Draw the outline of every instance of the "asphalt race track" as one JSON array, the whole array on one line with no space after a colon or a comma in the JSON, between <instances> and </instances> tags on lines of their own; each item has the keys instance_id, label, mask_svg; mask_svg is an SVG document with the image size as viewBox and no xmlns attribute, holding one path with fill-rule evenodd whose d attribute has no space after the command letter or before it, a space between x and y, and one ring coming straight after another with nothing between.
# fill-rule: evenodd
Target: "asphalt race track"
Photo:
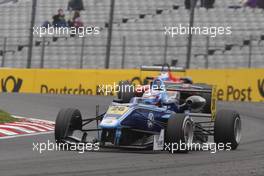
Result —
<instances>
[{"instance_id":1,"label":"asphalt race track","mask_svg":"<svg viewBox=\"0 0 264 176\"><path fill-rule=\"evenodd\" d=\"M193 151L188 154L170 154L166 152L156 152L140 151L106 150L98 152L86 152L82 154L71 151L47 151L41 154L33 150L33 142L46 142L49 140L54 141L53 134L31 136L0 140L0 176L7 176L11 175L18 176L53 176L57 175L70 176L111 175L115 176L120 175L167 175L188 176L192 175L199 176L220 176L224 175L251 176L264 176L264 104L258 103L219 103L219 108L237 109L240 113L242 118L243 127L242 131L243 135L241 144L236 151L217 152L216 154L212 154L208 151ZM76 96L32 95L26 94L0 94L0 107L5 110L15 115L44 119L54 121L60 108L67 107L76 107L80 109L85 116L91 115L95 115L95 104L101 104L100 110L104 112L113 97Z\"/></svg>"}]
</instances>

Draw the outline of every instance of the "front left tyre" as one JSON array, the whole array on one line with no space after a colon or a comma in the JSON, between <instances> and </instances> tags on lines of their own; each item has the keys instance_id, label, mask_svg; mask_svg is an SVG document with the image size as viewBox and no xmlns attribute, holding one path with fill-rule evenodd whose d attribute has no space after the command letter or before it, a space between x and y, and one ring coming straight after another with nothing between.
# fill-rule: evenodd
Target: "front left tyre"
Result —
<instances>
[{"instance_id":1,"label":"front left tyre","mask_svg":"<svg viewBox=\"0 0 264 176\"><path fill-rule=\"evenodd\" d=\"M66 108L68 109L64 109L60 110L57 116L55 126L55 139L57 143L60 143L70 135L72 134L74 130L82 130L82 117L80 112L78 109L70 108Z\"/></svg>"},{"instance_id":2,"label":"front left tyre","mask_svg":"<svg viewBox=\"0 0 264 176\"><path fill-rule=\"evenodd\" d=\"M177 147L178 148L174 148L174 152L179 153L188 153L189 149L193 142L194 132L194 126L192 121L189 116L187 116L184 114L172 114L168 121L166 131L166 142L168 145L169 143L172 148L172 145Z\"/></svg>"}]
</instances>

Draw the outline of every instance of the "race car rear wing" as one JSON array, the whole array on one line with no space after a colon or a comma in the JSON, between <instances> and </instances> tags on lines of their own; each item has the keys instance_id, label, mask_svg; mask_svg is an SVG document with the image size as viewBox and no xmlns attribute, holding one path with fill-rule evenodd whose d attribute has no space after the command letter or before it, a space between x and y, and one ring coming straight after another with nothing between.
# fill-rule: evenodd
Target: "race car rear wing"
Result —
<instances>
[{"instance_id":1,"label":"race car rear wing","mask_svg":"<svg viewBox=\"0 0 264 176\"><path fill-rule=\"evenodd\" d=\"M140 69L142 71L164 71L179 72L185 72L185 69L181 67L172 67L168 65L164 65L162 66L141 66Z\"/></svg>"},{"instance_id":2,"label":"race car rear wing","mask_svg":"<svg viewBox=\"0 0 264 176\"><path fill-rule=\"evenodd\" d=\"M192 89L178 88L168 88L165 90L170 91L174 91L185 92L189 92L192 93L190 92L203 93L212 93L212 90L208 89Z\"/></svg>"},{"instance_id":3,"label":"race car rear wing","mask_svg":"<svg viewBox=\"0 0 264 176\"><path fill-rule=\"evenodd\" d=\"M170 65L166 64L165 64L161 66L141 66L140 70L143 71L156 71L165 72L169 72L170 75L171 73L172 72L185 72L186 70L184 68L180 67L171 67ZM147 80L152 80L155 78L153 77L146 77ZM183 77L182 79L184 79Z\"/></svg>"},{"instance_id":4,"label":"race car rear wing","mask_svg":"<svg viewBox=\"0 0 264 176\"><path fill-rule=\"evenodd\" d=\"M213 86L205 88L205 87L199 85L191 84L193 85L188 84L184 84L166 83L171 85L167 85L166 90L169 91L175 91L186 92L190 92L207 93L212 93L213 91Z\"/></svg>"}]
</instances>

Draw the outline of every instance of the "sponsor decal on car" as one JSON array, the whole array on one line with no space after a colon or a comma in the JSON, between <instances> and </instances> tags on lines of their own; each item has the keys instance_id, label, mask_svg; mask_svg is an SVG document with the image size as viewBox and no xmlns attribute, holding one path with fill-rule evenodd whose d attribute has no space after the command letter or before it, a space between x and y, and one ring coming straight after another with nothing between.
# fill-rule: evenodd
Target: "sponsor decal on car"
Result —
<instances>
[{"instance_id":1,"label":"sponsor decal on car","mask_svg":"<svg viewBox=\"0 0 264 176\"><path fill-rule=\"evenodd\" d=\"M110 106L107 112L107 114L122 115L126 113L129 109L128 107L124 106Z\"/></svg>"},{"instance_id":2,"label":"sponsor decal on car","mask_svg":"<svg viewBox=\"0 0 264 176\"><path fill-rule=\"evenodd\" d=\"M163 150L164 146L164 129L161 130L159 135L154 135L154 139L153 148L154 151L159 150Z\"/></svg>"},{"instance_id":3,"label":"sponsor decal on car","mask_svg":"<svg viewBox=\"0 0 264 176\"><path fill-rule=\"evenodd\" d=\"M153 127L154 115L151 111L148 115L148 119L147 124L148 128L152 128Z\"/></svg>"}]
</instances>

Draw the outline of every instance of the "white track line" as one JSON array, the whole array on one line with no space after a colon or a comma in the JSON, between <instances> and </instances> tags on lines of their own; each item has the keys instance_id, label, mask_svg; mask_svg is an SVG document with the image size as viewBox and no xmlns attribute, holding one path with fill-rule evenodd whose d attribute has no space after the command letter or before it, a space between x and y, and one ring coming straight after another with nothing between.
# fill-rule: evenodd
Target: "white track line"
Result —
<instances>
[{"instance_id":1,"label":"white track line","mask_svg":"<svg viewBox=\"0 0 264 176\"><path fill-rule=\"evenodd\" d=\"M10 125L0 125L0 129L3 128L8 128L20 131L28 133L35 133L36 131L29 130L25 128L21 127L14 126Z\"/></svg>"},{"instance_id":2,"label":"white track line","mask_svg":"<svg viewBox=\"0 0 264 176\"><path fill-rule=\"evenodd\" d=\"M4 129L0 129L0 133L2 133L6 135L17 135L19 133L12 132ZM0 136L0 138L1 138L1 137Z\"/></svg>"},{"instance_id":3,"label":"white track line","mask_svg":"<svg viewBox=\"0 0 264 176\"><path fill-rule=\"evenodd\" d=\"M53 131L50 131L46 132L41 132L37 133L25 134L16 135L8 136L0 137L0 139L7 139L21 137L30 136L34 136L44 134L49 134L53 133Z\"/></svg>"}]
</instances>

